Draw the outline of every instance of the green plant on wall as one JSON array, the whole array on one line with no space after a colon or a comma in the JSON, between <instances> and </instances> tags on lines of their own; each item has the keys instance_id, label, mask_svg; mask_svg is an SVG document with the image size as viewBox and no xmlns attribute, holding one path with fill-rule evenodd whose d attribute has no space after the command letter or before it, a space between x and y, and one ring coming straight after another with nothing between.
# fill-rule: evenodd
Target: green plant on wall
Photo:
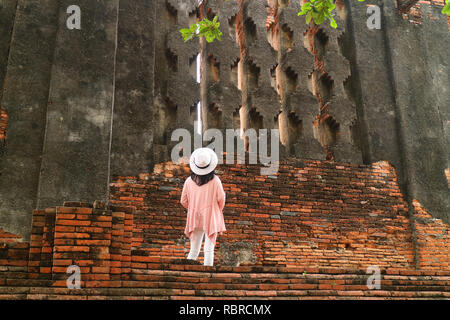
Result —
<instances>
[{"instance_id":1,"label":"green plant on wall","mask_svg":"<svg viewBox=\"0 0 450 320\"><path fill-rule=\"evenodd\" d=\"M195 37L205 37L207 42L211 42L216 39L221 41L222 32L219 30L220 24L216 15L212 20L205 18L195 24L192 24L189 28L181 29L180 31L183 37L185 42L194 38Z\"/></svg>"},{"instance_id":2,"label":"green plant on wall","mask_svg":"<svg viewBox=\"0 0 450 320\"><path fill-rule=\"evenodd\" d=\"M333 28L337 28L337 24L334 18L334 13L335 5L333 0L311 0L303 5L302 4L301 10L298 14L298 16L302 15L306 15L306 23L308 24L312 21L317 25L321 25L327 18L330 22L330 24ZM358 2L362 2L365 0L358 0Z\"/></svg>"},{"instance_id":3,"label":"green plant on wall","mask_svg":"<svg viewBox=\"0 0 450 320\"><path fill-rule=\"evenodd\" d=\"M325 20L329 20L331 27L337 28L337 24L334 18L334 13L335 5L334 0L310 0L310 1L302 5L301 10L298 14L298 16L305 15L306 23L310 23L312 21L317 25L321 25ZM222 32L219 30L220 24L216 15L212 20L205 18L197 23L193 24L188 28L184 28L180 30L182 36L185 42L197 37L204 37L207 42L212 42L216 39L221 41ZM450 0L446 0L442 13L445 14L450 15ZM356 0L359 2L363 2L366 0ZM229 2L229 0L224 1Z\"/></svg>"},{"instance_id":4,"label":"green plant on wall","mask_svg":"<svg viewBox=\"0 0 450 320\"><path fill-rule=\"evenodd\" d=\"M442 11L443 14L450 15L450 0L446 0L445 5Z\"/></svg>"}]
</instances>

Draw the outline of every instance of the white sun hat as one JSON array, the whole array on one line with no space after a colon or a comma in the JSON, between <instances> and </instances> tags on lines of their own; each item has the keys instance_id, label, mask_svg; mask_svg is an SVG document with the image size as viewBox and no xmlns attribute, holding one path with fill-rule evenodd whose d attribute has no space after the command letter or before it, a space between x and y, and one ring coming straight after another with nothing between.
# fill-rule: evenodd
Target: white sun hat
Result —
<instances>
[{"instance_id":1,"label":"white sun hat","mask_svg":"<svg viewBox=\"0 0 450 320\"><path fill-rule=\"evenodd\" d=\"M218 163L218 158L216 154L212 149L208 148L198 148L191 154L190 161L190 167L193 172L198 175L205 175L213 171L216 167Z\"/></svg>"}]
</instances>

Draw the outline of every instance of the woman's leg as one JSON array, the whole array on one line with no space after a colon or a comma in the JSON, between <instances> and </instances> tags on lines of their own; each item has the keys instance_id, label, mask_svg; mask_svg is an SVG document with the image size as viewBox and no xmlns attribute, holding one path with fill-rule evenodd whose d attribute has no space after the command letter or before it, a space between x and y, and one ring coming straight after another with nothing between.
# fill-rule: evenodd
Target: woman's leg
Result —
<instances>
[{"instance_id":1,"label":"woman's leg","mask_svg":"<svg viewBox=\"0 0 450 320\"><path fill-rule=\"evenodd\" d=\"M194 230L193 235L193 241L191 241L190 247L190 251L188 256L187 259L196 260L198 257L200 250L204 232L202 231L204 230Z\"/></svg>"},{"instance_id":2,"label":"woman's leg","mask_svg":"<svg viewBox=\"0 0 450 320\"><path fill-rule=\"evenodd\" d=\"M214 254L215 242L217 235L216 233L214 237L214 241L213 243L205 233L204 255L204 265L207 266L213 266L214 260Z\"/></svg>"}]
</instances>

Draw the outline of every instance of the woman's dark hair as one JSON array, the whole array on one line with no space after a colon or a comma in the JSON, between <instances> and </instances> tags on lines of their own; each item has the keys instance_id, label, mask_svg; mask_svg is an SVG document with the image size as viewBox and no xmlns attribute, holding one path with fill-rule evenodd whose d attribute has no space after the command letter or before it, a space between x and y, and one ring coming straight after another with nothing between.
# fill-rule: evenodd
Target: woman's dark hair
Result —
<instances>
[{"instance_id":1,"label":"woman's dark hair","mask_svg":"<svg viewBox=\"0 0 450 320\"><path fill-rule=\"evenodd\" d=\"M191 172L191 179L199 186L201 186L207 183L214 178L215 175L214 170L209 173L205 175L198 175L193 172Z\"/></svg>"}]
</instances>

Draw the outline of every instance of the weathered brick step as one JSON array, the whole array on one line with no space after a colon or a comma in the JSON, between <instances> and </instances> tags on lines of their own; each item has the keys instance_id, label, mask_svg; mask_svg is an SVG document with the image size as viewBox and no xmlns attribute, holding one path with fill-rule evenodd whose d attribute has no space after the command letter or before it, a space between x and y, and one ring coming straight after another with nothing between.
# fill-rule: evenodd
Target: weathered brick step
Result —
<instances>
[{"instance_id":1,"label":"weathered brick step","mask_svg":"<svg viewBox=\"0 0 450 320\"><path fill-rule=\"evenodd\" d=\"M239 290L256 291L260 290L285 291L309 290L317 291L328 290L351 291L364 291L368 290L366 285L341 284L337 285L329 284L293 283L286 284L272 283L235 283L230 283L224 279L221 281L214 281L210 282L200 281L199 283L185 282L180 282L180 279L171 279L154 279L150 281L122 281L122 287L139 288L171 288L193 290ZM403 285L387 285L381 280L381 287L383 291L411 291L420 292L424 291L435 292L450 292L450 286L423 286L412 283Z\"/></svg>"},{"instance_id":2,"label":"weathered brick step","mask_svg":"<svg viewBox=\"0 0 450 320\"><path fill-rule=\"evenodd\" d=\"M299 273L300 268L260 267L230 267L224 266L208 267L192 265L173 265L153 263L152 267L162 266L166 269L132 269L130 280L87 282L87 288L76 290L69 290L63 287L51 287L56 284L50 280L26 279L19 274L20 278L6 280L6 285L0 285L0 299L182 299L200 298L233 299L369 299L450 299L450 276L435 276L433 272L417 272L413 270L400 270L394 271L405 275L382 274L381 279L381 290L369 290L366 285L367 275L363 274L363 270L341 270L341 275L334 269L319 269L315 272L330 272L328 273ZM58 285L64 285L63 281Z\"/></svg>"},{"instance_id":3,"label":"weathered brick step","mask_svg":"<svg viewBox=\"0 0 450 320\"><path fill-rule=\"evenodd\" d=\"M142 269L134 268L133 271L141 274L159 272L186 271L194 271L206 273L251 273L266 274L271 277L283 274L293 275L296 277L315 274L319 277L346 277L347 275L367 277L366 269L360 269L332 268L324 267L320 268L312 267L297 267L263 266L258 265L233 267L229 266L219 265L211 267L206 267L201 265L181 264L173 264L173 259L161 257L139 256L132 256L132 262L141 262L147 267ZM382 276L392 279L401 279L404 277L410 277L414 279L421 277L425 280L429 279L450 280L450 271L417 270L411 269L391 269L381 270Z\"/></svg>"},{"instance_id":4,"label":"weathered brick step","mask_svg":"<svg viewBox=\"0 0 450 320\"><path fill-rule=\"evenodd\" d=\"M1 289L1 285L12 287L17 287L36 286L47 287L51 286L53 282L52 280L36 279L21 279L7 278L5 283L0 282L0 287Z\"/></svg>"},{"instance_id":5,"label":"weathered brick step","mask_svg":"<svg viewBox=\"0 0 450 320\"><path fill-rule=\"evenodd\" d=\"M260 290L256 291L242 290L192 290L160 288L102 288L71 290L63 288L37 288L33 287L21 288L17 287L15 288L9 288L5 292L0 291L0 297L6 298L49 299L148 299L177 299L177 297L188 299L192 297L211 298L223 299L228 298L232 299L236 298L243 299L247 298L268 299L280 298L281 299L291 298L296 299L318 299L322 298L343 299L381 298L396 299L402 298L425 299L446 299L450 298L449 292L433 292L423 291L419 292L401 291L372 290L368 291L357 290L353 291L327 290Z\"/></svg>"},{"instance_id":6,"label":"weathered brick step","mask_svg":"<svg viewBox=\"0 0 450 320\"><path fill-rule=\"evenodd\" d=\"M332 274L314 274L282 273L278 274L266 273L222 273L185 271L161 270L148 270L143 273L138 273L140 270L135 272L131 275L131 279L139 281L141 280L145 281L164 278L169 279L188 279L195 282L195 279L201 279L201 281L210 281L207 279L227 279L231 282L254 283L264 281L275 281L278 283L305 283L328 284L334 283L339 284L365 284L368 275L364 276L357 274L336 275ZM384 283L392 285L399 285L408 284L412 282L422 285L431 285L446 286L450 285L450 277L436 277L432 279L424 277L402 276L393 277L388 275L381 275L381 278Z\"/></svg>"},{"instance_id":7,"label":"weathered brick step","mask_svg":"<svg viewBox=\"0 0 450 320\"><path fill-rule=\"evenodd\" d=\"M12 278L19 279L23 278L24 279L28 278L28 273L22 272L0 272L0 279L10 279Z\"/></svg>"},{"instance_id":8,"label":"weathered brick step","mask_svg":"<svg viewBox=\"0 0 450 320\"><path fill-rule=\"evenodd\" d=\"M317 280L308 278L304 279L283 279L284 281L275 278L275 280L257 278L251 279L231 278L201 278L200 282L202 286L214 286L217 284L222 284L228 286L247 286L249 289L254 288L267 288L271 287L296 289L303 288L307 289L326 288L337 288L366 289L366 280L362 281L353 279L344 281L340 280L317 281ZM444 285L436 284L431 281L425 284L417 281L404 281L404 283L394 283L381 279L381 286L394 290L398 289L402 290L406 287L417 290L427 289L434 290L446 290L450 291L450 283ZM180 285L185 280L191 286L197 286L195 279L187 277L154 276L148 279L142 279L136 280L134 276L129 282L139 286L141 282L147 284L153 282L163 283L167 284L175 282Z\"/></svg>"},{"instance_id":9,"label":"weathered brick step","mask_svg":"<svg viewBox=\"0 0 450 320\"><path fill-rule=\"evenodd\" d=\"M323 290L327 289L348 291L367 290L366 281L354 280L326 280L318 281L314 279L277 279L274 277L275 280L253 278L255 279L225 278L202 278L182 276L177 277L173 276L157 276L137 277L132 275L132 280L128 281L117 281L117 286L129 288L161 288L198 289L261 290ZM402 284L393 284L389 281L382 279L381 284L383 290L394 291L435 291L450 292L450 286L448 282L444 285L436 284L431 281L424 283L421 281L406 281ZM28 286L43 287L52 287L53 280L10 279L0 286L15 287L24 287Z\"/></svg>"}]
</instances>

